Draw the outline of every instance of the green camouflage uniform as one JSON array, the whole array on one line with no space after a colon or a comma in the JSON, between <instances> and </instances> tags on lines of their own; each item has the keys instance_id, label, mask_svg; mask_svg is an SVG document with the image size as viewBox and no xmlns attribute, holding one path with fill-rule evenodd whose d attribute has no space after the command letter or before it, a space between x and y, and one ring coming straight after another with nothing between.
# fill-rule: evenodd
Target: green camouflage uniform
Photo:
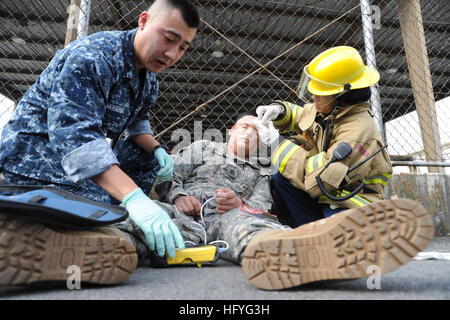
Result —
<instances>
[{"instance_id":1,"label":"green camouflage uniform","mask_svg":"<svg viewBox=\"0 0 450 320\"><path fill-rule=\"evenodd\" d=\"M272 206L273 201L270 191L270 176L263 173L261 169L253 159L246 161L238 159L226 152L226 145L202 140L196 142L181 150L174 158L174 174L171 181L159 181L156 186L156 191L160 198L157 202L169 215L180 230L185 241L191 241L197 244L209 243L218 240L226 241L230 248L221 254L222 258L240 264L245 247L256 233L273 229L290 229L277 222L275 217L268 213ZM208 201L203 211L205 235L194 222L199 220L180 212L173 203L178 196L194 196L202 203L214 196L216 189L223 187L233 190L243 201L245 205L221 215L216 212L214 199ZM127 221L118 225L119 228L132 234L142 263L148 263L150 253L146 246L143 234L132 222Z\"/></svg>"}]
</instances>

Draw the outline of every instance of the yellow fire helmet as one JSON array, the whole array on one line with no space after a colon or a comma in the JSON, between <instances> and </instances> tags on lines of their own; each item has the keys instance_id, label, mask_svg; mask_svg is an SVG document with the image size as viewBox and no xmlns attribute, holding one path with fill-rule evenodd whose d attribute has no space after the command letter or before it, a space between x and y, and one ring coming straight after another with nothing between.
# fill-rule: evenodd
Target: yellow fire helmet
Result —
<instances>
[{"instance_id":1,"label":"yellow fire helmet","mask_svg":"<svg viewBox=\"0 0 450 320\"><path fill-rule=\"evenodd\" d=\"M306 98L307 94L306 89L311 94L323 96L339 94L347 90L366 88L378 82L380 78L378 71L371 67L365 66L363 61L357 50L352 47L346 46L339 46L328 49L317 56L304 68L297 90L297 93L300 99L309 103L310 99Z\"/></svg>"}]
</instances>

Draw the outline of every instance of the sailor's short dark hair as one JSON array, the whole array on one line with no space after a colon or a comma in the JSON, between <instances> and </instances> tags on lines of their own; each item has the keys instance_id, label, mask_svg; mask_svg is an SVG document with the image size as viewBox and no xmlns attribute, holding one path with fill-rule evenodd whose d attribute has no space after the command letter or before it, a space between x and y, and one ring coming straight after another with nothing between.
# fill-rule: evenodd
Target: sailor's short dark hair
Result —
<instances>
[{"instance_id":1,"label":"sailor's short dark hair","mask_svg":"<svg viewBox=\"0 0 450 320\"><path fill-rule=\"evenodd\" d=\"M190 0L162 0L164 1L171 7L180 10L182 16L187 25L191 28L198 28L198 27L200 23L200 19L199 14L197 9L194 5Z\"/></svg>"}]
</instances>

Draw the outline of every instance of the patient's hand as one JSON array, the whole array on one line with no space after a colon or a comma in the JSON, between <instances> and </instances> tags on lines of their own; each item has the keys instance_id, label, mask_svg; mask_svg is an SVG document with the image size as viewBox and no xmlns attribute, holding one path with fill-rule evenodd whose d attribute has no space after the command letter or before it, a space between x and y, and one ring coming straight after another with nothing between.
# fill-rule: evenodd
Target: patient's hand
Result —
<instances>
[{"instance_id":1,"label":"patient's hand","mask_svg":"<svg viewBox=\"0 0 450 320\"><path fill-rule=\"evenodd\" d=\"M232 190L222 187L218 189L217 189L215 194L216 206L216 212L220 214L223 214L235 208L237 208L243 203L240 197L236 196L236 194Z\"/></svg>"},{"instance_id":2,"label":"patient's hand","mask_svg":"<svg viewBox=\"0 0 450 320\"><path fill-rule=\"evenodd\" d=\"M181 196L177 198L176 198L174 202L174 203L178 209L179 210L183 212L187 215L194 216L199 216L201 208L201 203L193 196Z\"/></svg>"}]
</instances>

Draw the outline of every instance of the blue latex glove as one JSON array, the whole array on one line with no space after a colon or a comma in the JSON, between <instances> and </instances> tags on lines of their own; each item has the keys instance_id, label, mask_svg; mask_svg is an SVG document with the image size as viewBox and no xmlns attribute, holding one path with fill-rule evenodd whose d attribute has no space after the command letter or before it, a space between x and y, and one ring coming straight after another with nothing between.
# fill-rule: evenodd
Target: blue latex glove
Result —
<instances>
[{"instance_id":1,"label":"blue latex glove","mask_svg":"<svg viewBox=\"0 0 450 320\"><path fill-rule=\"evenodd\" d=\"M154 155L158 162L161 168L157 174L158 177L162 179L167 180L171 179L171 178L173 174L173 161L170 155L168 155L164 148L159 148L154 151Z\"/></svg>"},{"instance_id":2,"label":"blue latex glove","mask_svg":"<svg viewBox=\"0 0 450 320\"><path fill-rule=\"evenodd\" d=\"M138 188L126 195L122 202L128 211L131 218L144 233L149 246L151 250L155 250L155 247L159 256L164 256L166 250L170 257L175 257L175 244L179 249L184 249L184 242L180 232L167 213L148 197L144 193L140 188Z\"/></svg>"}]
</instances>

